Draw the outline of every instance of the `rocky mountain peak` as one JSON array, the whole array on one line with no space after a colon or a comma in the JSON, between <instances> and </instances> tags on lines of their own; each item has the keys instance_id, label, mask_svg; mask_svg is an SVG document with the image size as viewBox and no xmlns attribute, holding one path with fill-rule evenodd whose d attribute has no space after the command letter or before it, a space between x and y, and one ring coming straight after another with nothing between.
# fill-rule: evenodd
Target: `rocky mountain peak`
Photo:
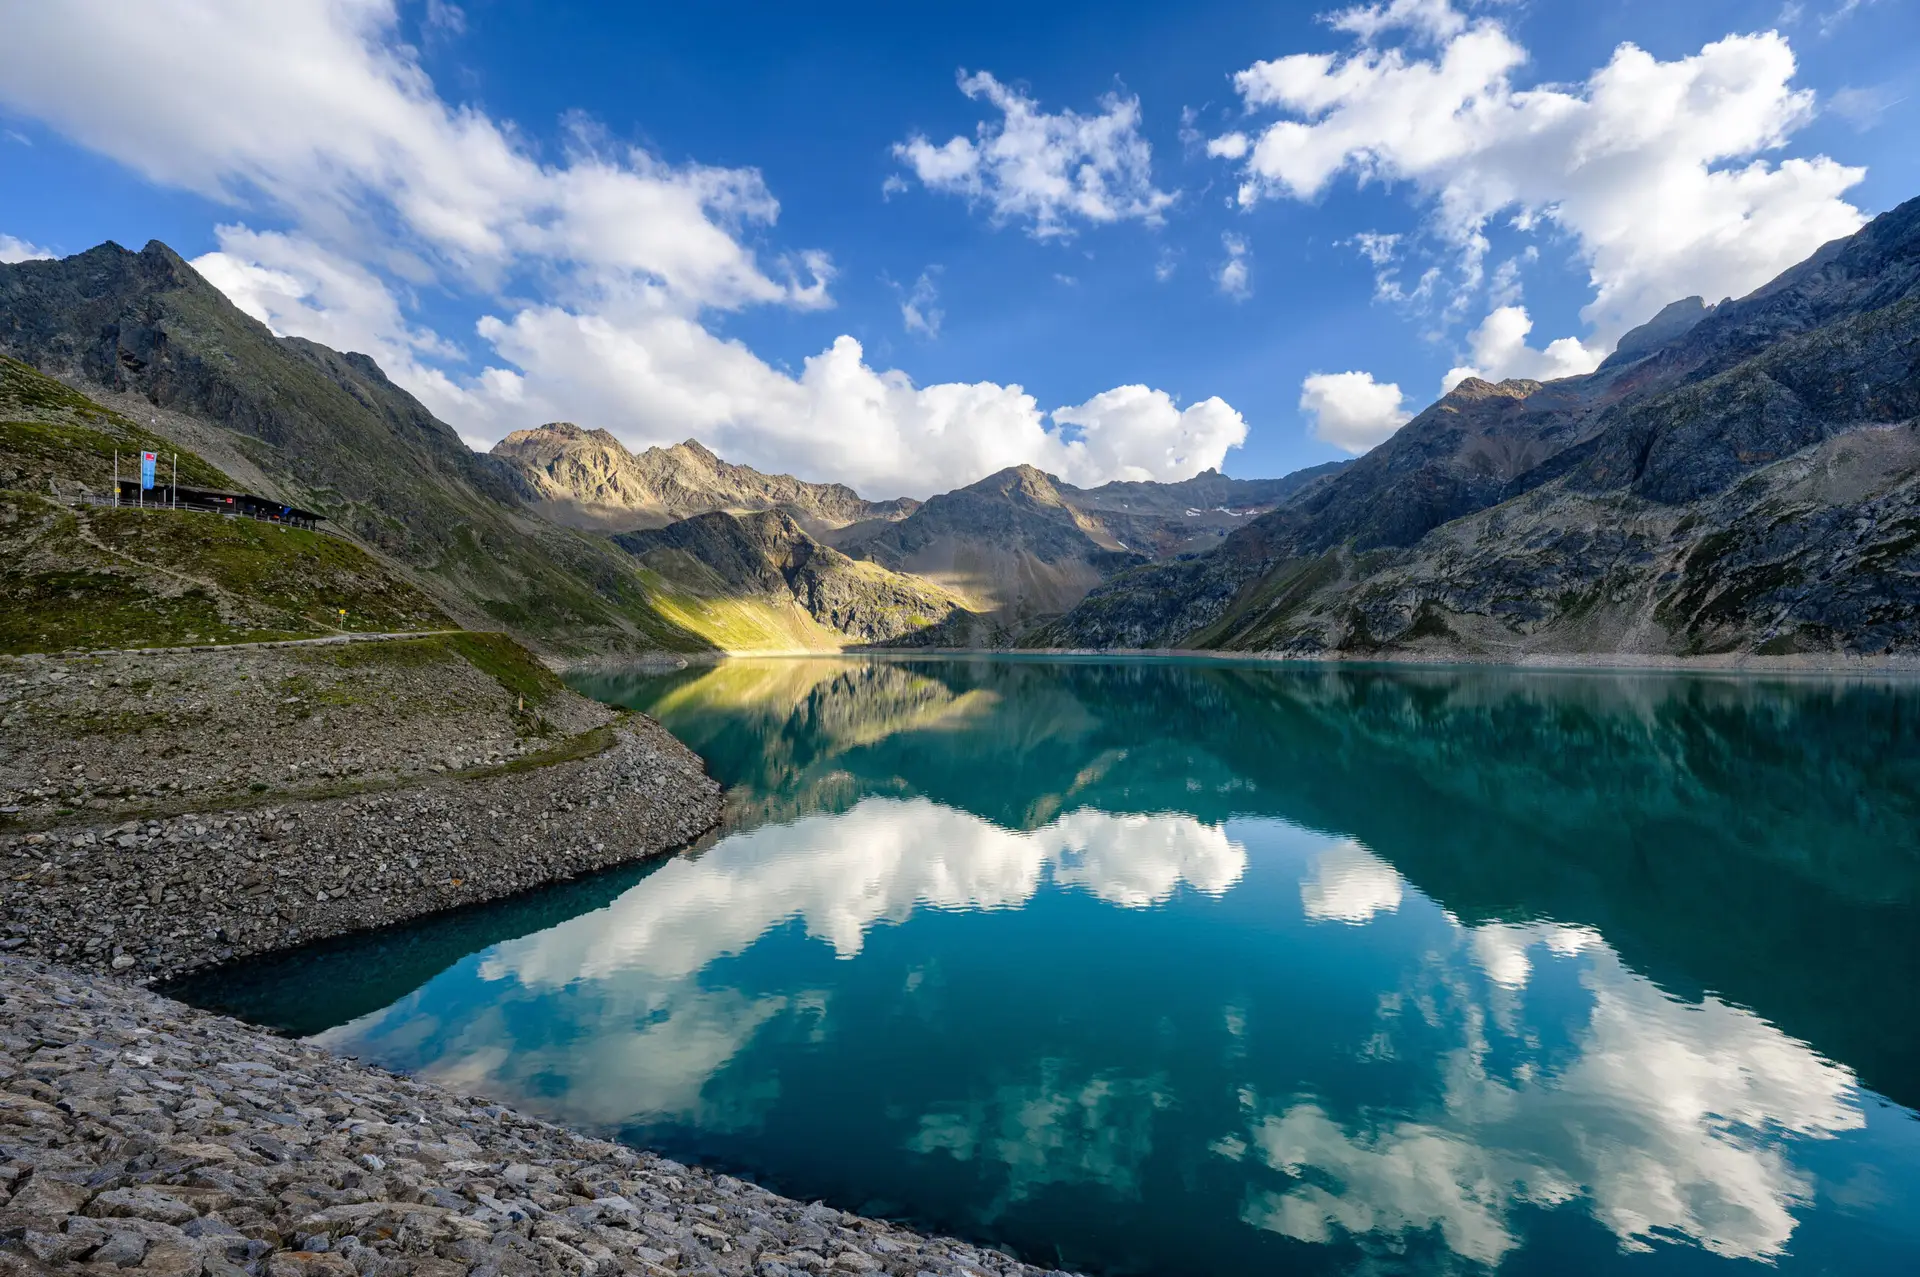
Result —
<instances>
[{"instance_id":1,"label":"rocky mountain peak","mask_svg":"<svg viewBox=\"0 0 1920 1277\"><path fill-rule=\"evenodd\" d=\"M162 270L172 275L179 284L197 283L206 287L210 287L185 259L159 239L151 239L144 247L139 255L145 265L150 269Z\"/></svg>"},{"instance_id":2,"label":"rocky mountain peak","mask_svg":"<svg viewBox=\"0 0 1920 1277\"><path fill-rule=\"evenodd\" d=\"M710 466L724 466L728 464L698 440L693 438L689 438L667 451L698 459Z\"/></svg>"},{"instance_id":3,"label":"rocky mountain peak","mask_svg":"<svg viewBox=\"0 0 1920 1277\"><path fill-rule=\"evenodd\" d=\"M645 529L718 510L739 513L782 509L814 535L866 520L898 518L916 507L910 502L868 502L846 485L808 482L727 462L694 438L668 447L650 447L636 455L605 429L588 430L569 422L553 422L534 429L513 432L493 448L493 455L519 474L551 516L571 525L604 530Z\"/></svg>"},{"instance_id":4,"label":"rocky mountain peak","mask_svg":"<svg viewBox=\"0 0 1920 1277\"><path fill-rule=\"evenodd\" d=\"M1066 504L1055 477L1029 464L1022 463L997 472L959 491L987 495L998 495L1038 505L1064 508Z\"/></svg>"},{"instance_id":5,"label":"rocky mountain peak","mask_svg":"<svg viewBox=\"0 0 1920 1277\"><path fill-rule=\"evenodd\" d=\"M1509 379L1494 383L1475 376L1469 376L1460 382L1443 397L1442 403L1476 403L1498 398L1518 400L1525 399L1541 389L1542 382L1524 379Z\"/></svg>"},{"instance_id":6,"label":"rocky mountain peak","mask_svg":"<svg viewBox=\"0 0 1920 1277\"><path fill-rule=\"evenodd\" d=\"M563 458L570 458L576 465L590 461L603 470L629 456L624 447L609 431L589 430L570 422L549 422L533 428L512 432L494 445L489 454L512 464L550 467Z\"/></svg>"},{"instance_id":7,"label":"rocky mountain peak","mask_svg":"<svg viewBox=\"0 0 1920 1277\"><path fill-rule=\"evenodd\" d=\"M1702 297L1696 295L1673 302L1664 307L1652 318L1621 337L1615 349L1602 366L1611 367L1639 358L1684 335L1715 311L1718 307L1707 305Z\"/></svg>"}]
</instances>

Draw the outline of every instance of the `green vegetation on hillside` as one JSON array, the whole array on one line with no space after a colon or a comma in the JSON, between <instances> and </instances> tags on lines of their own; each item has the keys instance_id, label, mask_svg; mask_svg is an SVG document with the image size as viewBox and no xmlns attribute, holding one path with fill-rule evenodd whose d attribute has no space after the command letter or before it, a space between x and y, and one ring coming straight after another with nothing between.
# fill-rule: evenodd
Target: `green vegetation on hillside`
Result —
<instances>
[{"instance_id":1,"label":"green vegetation on hillside","mask_svg":"<svg viewBox=\"0 0 1920 1277\"><path fill-rule=\"evenodd\" d=\"M177 458L182 482L225 488L236 486L223 471L23 363L0 358L0 450L0 652L142 647L445 628L452 624L434 601L354 544L338 536L201 512L65 505L48 492L107 491L117 449L123 478L137 474L137 452L152 449Z\"/></svg>"},{"instance_id":2,"label":"green vegetation on hillside","mask_svg":"<svg viewBox=\"0 0 1920 1277\"><path fill-rule=\"evenodd\" d=\"M797 602L758 595L731 597L722 592L703 593L676 585L650 566L640 569L651 590L654 606L675 625L725 652L833 652L857 641L819 624ZM689 577L699 565L693 563L680 574Z\"/></svg>"},{"instance_id":3,"label":"green vegetation on hillside","mask_svg":"<svg viewBox=\"0 0 1920 1277\"><path fill-rule=\"evenodd\" d=\"M507 691L525 699L528 705L537 706L565 688L558 676L538 661L524 648L502 634L469 631L440 636L437 640L457 652L470 664L493 677Z\"/></svg>"},{"instance_id":4,"label":"green vegetation on hillside","mask_svg":"<svg viewBox=\"0 0 1920 1277\"><path fill-rule=\"evenodd\" d=\"M227 475L198 456L21 363L0 354L0 488L46 492L50 481L104 493L110 491L118 452L121 478L137 477L141 451L156 451L164 458L159 472L163 482L172 477L176 460L181 484L224 489L235 486Z\"/></svg>"},{"instance_id":5,"label":"green vegetation on hillside","mask_svg":"<svg viewBox=\"0 0 1920 1277\"><path fill-rule=\"evenodd\" d=\"M356 546L335 536L213 514L64 506L32 493L0 493L0 652L163 646L313 636L339 632L378 632L446 628L452 624L430 599L392 574Z\"/></svg>"},{"instance_id":6,"label":"green vegetation on hillside","mask_svg":"<svg viewBox=\"0 0 1920 1277\"><path fill-rule=\"evenodd\" d=\"M631 560L604 541L560 528L535 515L509 467L477 454L365 355L338 352L303 339L279 337L236 307L172 251L156 241L137 254L109 243L60 262L0 267L0 343L37 366L70 368L117 391L132 392L226 434L226 443L260 469L282 499L320 512L340 531L410 570L455 616L487 616L522 637L563 651L705 648L705 642L668 621L654 608Z\"/></svg>"},{"instance_id":7,"label":"green vegetation on hillside","mask_svg":"<svg viewBox=\"0 0 1920 1277\"><path fill-rule=\"evenodd\" d=\"M564 683L526 649L502 633L459 631L411 638L310 648L303 654L306 660L347 669L418 669L450 662L464 662L490 677L517 700L516 710L526 735L548 735L549 727L537 712L566 687Z\"/></svg>"}]
</instances>

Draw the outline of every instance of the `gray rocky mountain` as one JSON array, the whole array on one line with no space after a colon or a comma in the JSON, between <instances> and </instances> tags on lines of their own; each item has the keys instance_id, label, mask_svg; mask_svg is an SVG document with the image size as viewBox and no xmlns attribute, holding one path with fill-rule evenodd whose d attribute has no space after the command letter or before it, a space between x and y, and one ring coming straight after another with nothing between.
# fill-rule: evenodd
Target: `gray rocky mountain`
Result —
<instances>
[{"instance_id":1,"label":"gray rocky mountain","mask_svg":"<svg viewBox=\"0 0 1920 1277\"><path fill-rule=\"evenodd\" d=\"M817 541L792 517L780 509L740 515L715 511L679 521L662 528L617 534L615 542L686 594L716 601L756 600L771 608L797 607L818 624L853 640L869 642L893 639L942 622L960 606L956 599L938 586L917 577L894 573L875 563L859 562Z\"/></svg>"},{"instance_id":2,"label":"gray rocky mountain","mask_svg":"<svg viewBox=\"0 0 1920 1277\"><path fill-rule=\"evenodd\" d=\"M1277 478L1248 480L1227 477L1211 469L1188 480L1172 482L1119 481L1086 490L1053 480L1063 500L1102 527L1117 543L1131 551L1161 559L1209 550L1253 517L1278 507L1320 480L1339 472L1351 462L1339 461L1311 467Z\"/></svg>"},{"instance_id":3,"label":"gray rocky mountain","mask_svg":"<svg viewBox=\"0 0 1920 1277\"><path fill-rule=\"evenodd\" d=\"M462 622L502 627L551 650L701 649L706 643L664 619L652 605L631 559L600 538L585 536L538 517L513 470L474 451L364 354L342 353L303 339L280 337L240 310L167 246L155 241L136 254L110 242L69 258L0 265L0 352L82 388L93 399L263 494L314 510L422 587Z\"/></svg>"},{"instance_id":4,"label":"gray rocky mountain","mask_svg":"<svg viewBox=\"0 0 1920 1277\"><path fill-rule=\"evenodd\" d=\"M1547 383L1465 381L1366 457L1226 538L1217 551L1190 561L1136 568L1097 588L1070 613L1024 641L1062 647L1202 647L1294 653L1511 659L1543 655L1689 656L1886 654L1920 647L1915 610L1920 604L1920 200L1889 212L1748 296L1709 308L1695 298L1666 308L1591 375Z\"/></svg>"},{"instance_id":5,"label":"gray rocky mountain","mask_svg":"<svg viewBox=\"0 0 1920 1277\"><path fill-rule=\"evenodd\" d=\"M1004 625L1016 626L1034 617L1062 613L1106 577L1126 566L1147 562L1147 556L1128 550L1095 518L1070 505L1051 476L1024 464L1004 470L963 488L931 498L906 519L874 529L861 538L840 541L847 553L896 571L924 577L967 600L973 613L994 613Z\"/></svg>"},{"instance_id":6,"label":"gray rocky mountain","mask_svg":"<svg viewBox=\"0 0 1920 1277\"><path fill-rule=\"evenodd\" d=\"M842 483L812 483L727 462L693 439L668 448L652 447L635 455L604 429L587 430L566 421L512 433L493 447L491 455L513 469L535 495L541 511L558 522L587 529L622 531L663 526L674 521L713 511L741 513L778 509L816 535L867 520L894 520L910 514L919 504L910 499L870 502Z\"/></svg>"}]
</instances>

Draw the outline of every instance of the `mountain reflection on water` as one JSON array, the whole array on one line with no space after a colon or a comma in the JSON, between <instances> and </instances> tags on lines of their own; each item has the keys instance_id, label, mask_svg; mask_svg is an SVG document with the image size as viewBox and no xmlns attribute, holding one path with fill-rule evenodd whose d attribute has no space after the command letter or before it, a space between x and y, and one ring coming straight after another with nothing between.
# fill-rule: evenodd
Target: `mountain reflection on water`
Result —
<instances>
[{"instance_id":1,"label":"mountain reflection on water","mask_svg":"<svg viewBox=\"0 0 1920 1277\"><path fill-rule=\"evenodd\" d=\"M390 1065L759 1177L779 1188L1006 1244L1039 1261L1123 1273L1598 1271L1773 1265L1804 1272L1910 1272L1920 1233L1920 1033L1911 1016L1920 960L1920 693L1894 682L1261 667L1172 662L742 660L660 676L594 676L582 690L653 714L700 752L730 791L727 827L697 854L201 978L178 992Z\"/></svg>"}]
</instances>

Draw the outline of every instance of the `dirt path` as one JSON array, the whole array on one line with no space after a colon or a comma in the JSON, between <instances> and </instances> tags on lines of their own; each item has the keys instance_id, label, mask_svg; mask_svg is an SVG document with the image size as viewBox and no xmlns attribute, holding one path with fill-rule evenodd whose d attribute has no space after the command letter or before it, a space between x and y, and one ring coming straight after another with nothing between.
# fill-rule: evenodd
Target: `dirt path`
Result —
<instances>
[{"instance_id":1,"label":"dirt path","mask_svg":"<svg viewBox=\"0 0 1920 1277\"><path fill-rule=\"evenodd\" d=\"M119 655L137 656L191 652L214 652L238 650L333 645L349 643L423 638L470 632L458 629L439 629L394 632L368 633L344 631L319 637L220 644L198 644L181 646L107 649L88 649L82 654L92 656Z\"/></svg>"}]
</instances>

